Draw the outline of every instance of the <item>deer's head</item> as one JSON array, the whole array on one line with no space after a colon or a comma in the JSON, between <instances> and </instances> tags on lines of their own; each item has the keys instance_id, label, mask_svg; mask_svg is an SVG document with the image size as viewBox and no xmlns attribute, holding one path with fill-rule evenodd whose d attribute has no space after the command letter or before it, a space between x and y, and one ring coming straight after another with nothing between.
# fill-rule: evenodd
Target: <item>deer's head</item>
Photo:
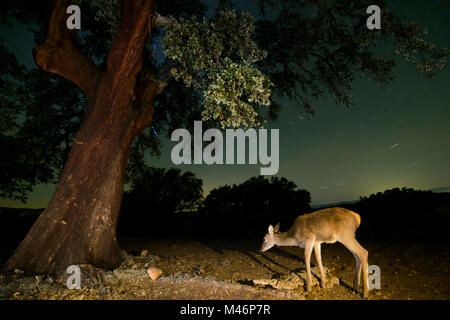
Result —
<instances>
[{"instance_id":1,"label":"deer's head","mask_svg":"<svg viewBox=\"0 0 450 320\"><path fill-rule=\"evenodd\" d=\"M264 237L263 242L261 247L261 251L264 252L268 250L276 244L275 241L276 234L279 232L280 223L279 223L274 227L271 225L269 225L268 232Z\"/></svg>"}]
</instances>

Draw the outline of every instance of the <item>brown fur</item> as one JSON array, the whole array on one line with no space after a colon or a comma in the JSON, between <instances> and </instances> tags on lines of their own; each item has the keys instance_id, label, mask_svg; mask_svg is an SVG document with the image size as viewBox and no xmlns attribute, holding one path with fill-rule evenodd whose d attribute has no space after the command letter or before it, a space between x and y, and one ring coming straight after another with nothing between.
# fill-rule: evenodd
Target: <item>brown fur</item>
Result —
<instances>
[{"instance_id":1,"label":"brown fur","mask_svg":"<svg viewBox=\"0 0 450 320\"><path fill-rule=\"evenodd\" d=\"M338 207L323 209L297 217L292 226L288 231L282 233L278 232L279 224L275 228L269 225L269 232L265 237L261 250L265 251L269 249L274 245L283 246L293 246L297 245L305 249L305 260L307 272L307 289L311 291L311 283L310 258L313 248L320 271L322 286L324 287L326 281L321 259L321 252L320 247L321 243L331 243L340 242L350 250L354 256L356 261L356 269L354 281L354 289L358 290L360 280L361 270L363 275L363 281L364 297L368 297L368 252L356 240L355 233L361 222L360 216L356 213L350 210Z\"/></svg>"},{"instance_id":2,"label":"brown fur","mask_svg":"<svg viewBox=\"0 0 450 320\"><path fill-rule=\"evenodd\" d=\"M300 237L303 239L310 239L314 238L317 241L329 243L333 243L338 239L335 237L346 230L351 230L355 232L359 225L361 220L359 215L352 211L343 208L335 207L334 208L330 208L319 210L309 214L301 215L297 217L288 233L289 236Z\"/></svg>"}]
</instances>

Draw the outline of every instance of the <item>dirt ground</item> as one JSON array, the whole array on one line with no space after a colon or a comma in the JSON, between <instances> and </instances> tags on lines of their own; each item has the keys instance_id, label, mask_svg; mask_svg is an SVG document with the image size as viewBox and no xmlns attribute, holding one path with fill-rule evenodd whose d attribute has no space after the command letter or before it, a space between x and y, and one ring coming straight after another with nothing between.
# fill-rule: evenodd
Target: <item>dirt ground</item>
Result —
<instances>
[{"instance_id":1,"label":"dirt ground","mask_svg":"<svg viewBox=\"0 0 450 320\"><path fill-rule=\"evenodd\" d=\"M104 281L93 282L79 290L70 290L65 287L63 282L47 277L25 277L14 274L14 282L11 275L0 275L0 298L7 299L294 299L323 300L336 299L355 300L362 299L360 294L352 290L355 262L351 253L341 244L322 244L322 258L324 266L328 269L327 279L339 280L330 288L321 288L316 285L310 293L305 292L303 285L295 288L275 288L269 285L263 286L255 285L253 281L257 279L278 279L287 283L298 274L304 274L305 268L302 249L293 247L274 248L264 253L258 251L260 240L229 241L155 240L121 239L121 246L129 255L127 261L117 269L106 273L102 271ZM370 290L369 300L407 299L450 299L450 251L447 244L437 243L415 243L400 241L361 240L360 242L369 252L369 264L379 266L381 270L381 290ZM163 275L156 280L150 279L146 273L147 267L155 267L163 270ZM318 277L317 268L313 268L313 274ZM313 267L316 261L312 258ZM141 256L143 249L146 253Z\"/></svg>"}]
</instances>

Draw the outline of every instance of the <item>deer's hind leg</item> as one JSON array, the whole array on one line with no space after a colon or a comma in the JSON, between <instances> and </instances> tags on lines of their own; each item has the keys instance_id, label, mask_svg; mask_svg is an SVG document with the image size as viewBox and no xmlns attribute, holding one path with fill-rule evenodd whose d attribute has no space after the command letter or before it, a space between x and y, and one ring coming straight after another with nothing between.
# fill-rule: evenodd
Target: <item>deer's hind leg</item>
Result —
<instances>
[{"instance_id":1,"label":"deer's hind leg","mask_svg":"<svg viewBox=\"0 0 450 320\"><path fill-rule=\"evenodd\" d=\"M358 291L361 277L361 273L362 265L361 261L358 255L354 253L353 254L356 262L355 271L354 284L353 286L355 291Z\"/></svg>"},{"instance_id":2,"label":"deer's hind leg","mask_svg":"<svg viewBox=\"0 0 450 320\"><path fill-rule=\"evenodd\" d=\"M314 248L315 256L320 272L321 282L322 288L325 288L326 286L326 278L323 267L322 263L321 254L321 244L316 242L314 244Z\"/></svg>"},{"instance_id":3,"label":"deer's hind leg","mask_svg":"<svg viewBox=\"0 0 450 320\"><path fill-rule=\"evenodd\" d=\"M361 272L362 272L363 284L363 295L366 299L368 296L368 251L360 245L354 236L349 237L344 239L342 238L340 242L350 250L355 257L356 263L356 268L355 272L354 285L356 291L359 286L359 281Z\"/></svg>"}]
</instances>

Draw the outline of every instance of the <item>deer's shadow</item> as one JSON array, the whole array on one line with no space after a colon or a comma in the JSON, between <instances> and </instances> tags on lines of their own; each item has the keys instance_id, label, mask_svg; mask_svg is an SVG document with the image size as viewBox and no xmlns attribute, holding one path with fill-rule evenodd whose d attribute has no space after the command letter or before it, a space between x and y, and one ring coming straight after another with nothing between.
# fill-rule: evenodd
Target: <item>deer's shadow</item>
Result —
<instances>
[{"instance_id":1,"label":"deer's shadow","mask_svg":"<svg viewBox=\"0 0 450 320\"><path fill-rule=\"evenodd\" d=\"M298 247L298 254L294 254L286 250L279 247L274 247L270 249L270 253L266 252L261 252L259 249L259 242L255 241L250 244L247 249L243 249L240 243L221 242L219 243L211 241L201 242L207 247L220 254L224 254L224 250L236 251L248 257L259 266L264 268L271 272L273 279L279 278L287 274L292 273L296 274L300 277L300 273L306 272L306 265L302 248ZM300 265L294 268L291 268L283 264L271 257L272 255L279 256L293 260ZM349 285L339 278L339 284L348 290L354 292L353 285ZM311 267L318 267L315 256L311 258ZM320 275L312 271L312 276L320 281ZM241 280L240 282L244 284L252 285L250 280Z\"/></svg>"},{"instance_id":2,"label":"deer's shadow","mask_svg":"<svg viewBox=\"0 0 450 320\"><path fill-rule=\"evenodd\" d=\"M265 253L257 249L260 243L255 241L255 245L252 244L249 249L243 249L238 243L234 244L228 243L227 244L223 243L218 244L214 241L209 242L203 242L207 247L220 254L224 254L224 250L230 250L239 252L248 257L259 266L268 270L272 273L274 278L279 277L287 273L298 273L306 271L306 266L305 261L300 252L304 251L299 248L299 255L291 253L278 247L270 248L271 254ZM282 264L269 256L273 254L292 260L302 265L293 269ZM285 271L280 271L274 270L273 265ZM316 266L312 262L310 266ZM317 275L313 274L316 278Z\"/></svg>"}]
</instances>

